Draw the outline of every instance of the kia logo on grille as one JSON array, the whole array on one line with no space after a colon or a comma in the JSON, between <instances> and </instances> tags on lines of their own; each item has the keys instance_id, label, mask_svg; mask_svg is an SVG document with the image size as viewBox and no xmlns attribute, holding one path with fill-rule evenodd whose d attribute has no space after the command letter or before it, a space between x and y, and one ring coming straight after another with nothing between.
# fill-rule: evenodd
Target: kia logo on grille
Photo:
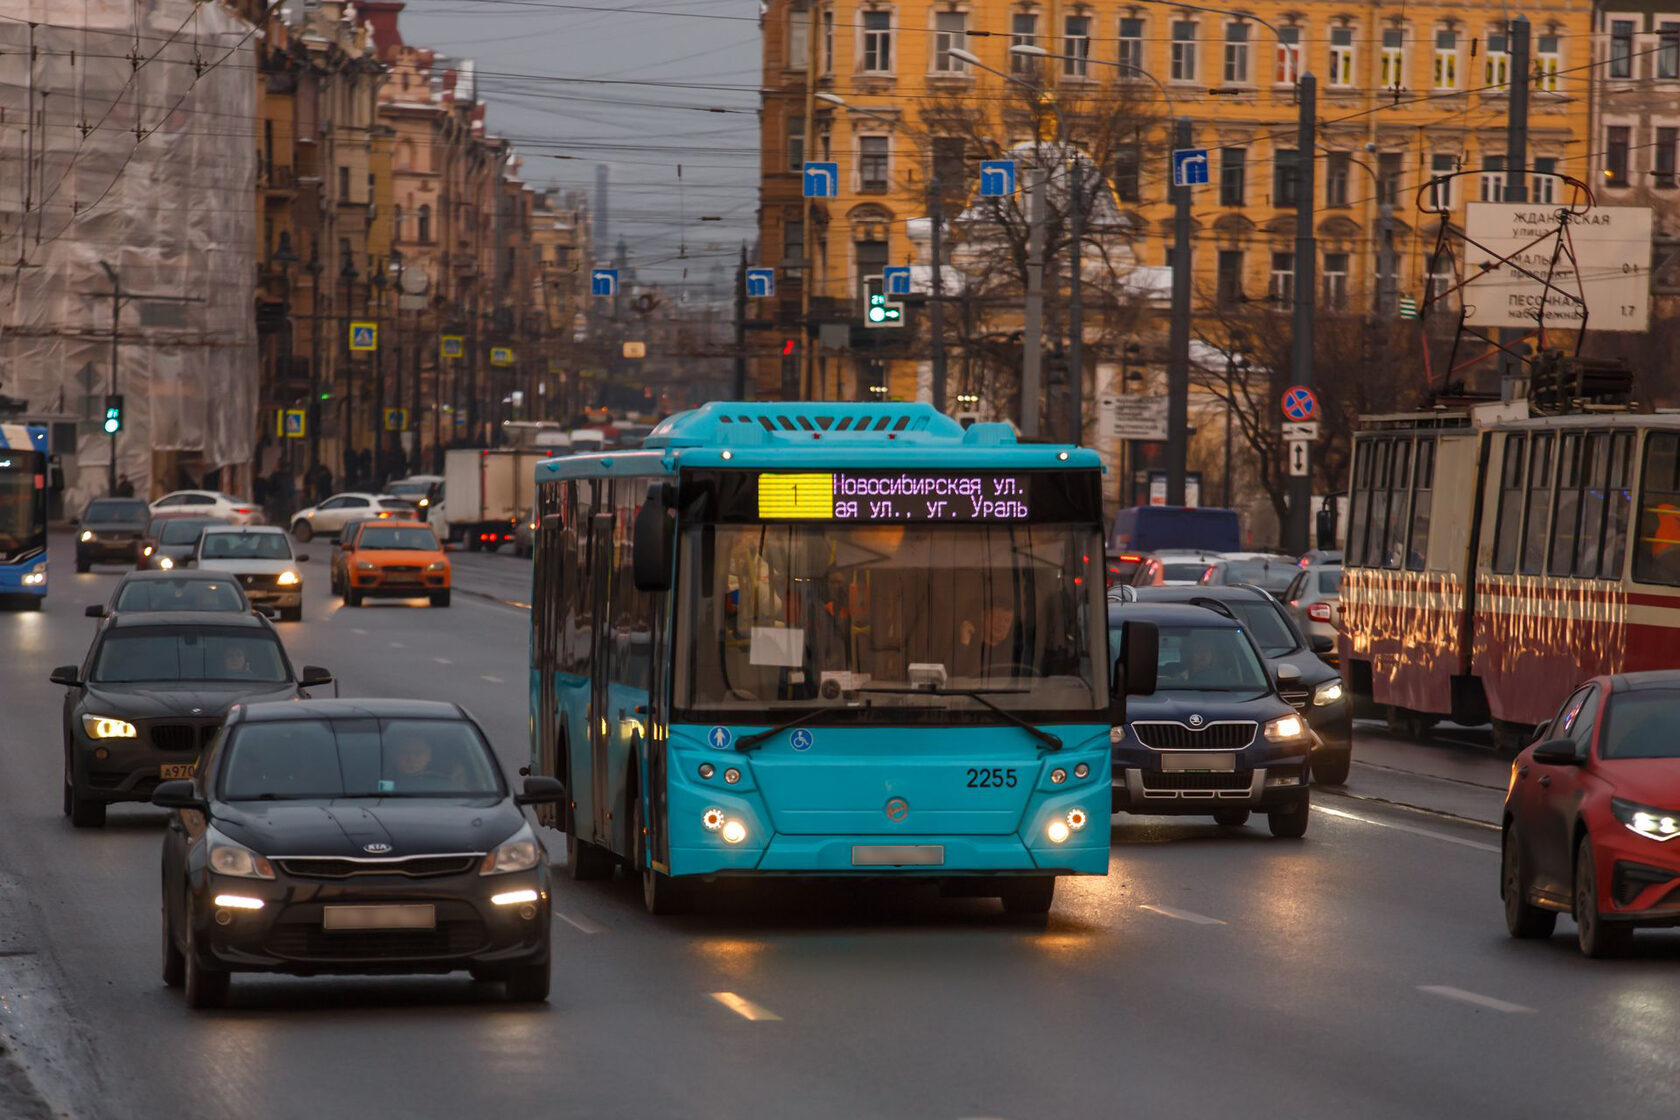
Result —
<instances>
[{"instance_id":1,"label":"kia logo on grille","mask_svg":"<svg viewBox=\"0 0 1680 1120\"><path fill-rule=\"evenodd\" d=\"M1193 728L1200 728L1204 722L1203 717L1198 714L1193 714L1188 717L1189 726Z\"/></svg>"},{"instance_id":2,"label":"kia logo on grille","mask_svg":"<svg viewBox=\"0 0 1680 1120\"><path fill-rule=\"evenodd\" d=\"M382 854L390 852L393 849L391 844L380 842L374 842L363 845L363 850L368 853L373 854Z\"/></svg>"}]
</instances>

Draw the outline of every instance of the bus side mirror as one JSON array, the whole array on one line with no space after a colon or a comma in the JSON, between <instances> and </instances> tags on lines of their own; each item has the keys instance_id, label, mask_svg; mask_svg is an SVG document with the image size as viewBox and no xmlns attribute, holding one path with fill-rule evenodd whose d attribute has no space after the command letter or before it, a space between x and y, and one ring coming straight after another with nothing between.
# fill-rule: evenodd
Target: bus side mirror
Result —
<instances>
[{"instance_id":1,"label":"bus side mirror","mask_svg":"<svg viewBox=\"0 0 1680 1120\"><path fill-rule=\"evenodd\" d=\"M1114 666L1110 699L1110 726L1121 726L1125 723L1126 699L1133 695L1147 696L1155 691L1157 682L1159 633L1155 623L1128 620L1123 626L1119 657Z\"/></svg>"},{"instance_id":2,"label":"bus side mirror","mask_svg":"<svg viewBox=\"0 0 1680 1120\"><path fill-rule=\"evenodd\" d=\"M633 575L637 591L667 591L671 585L671 570L675 543L674 488L667 482L650 483L646 499L637 514L633 542Z\"/></svg>"}]
</instances>

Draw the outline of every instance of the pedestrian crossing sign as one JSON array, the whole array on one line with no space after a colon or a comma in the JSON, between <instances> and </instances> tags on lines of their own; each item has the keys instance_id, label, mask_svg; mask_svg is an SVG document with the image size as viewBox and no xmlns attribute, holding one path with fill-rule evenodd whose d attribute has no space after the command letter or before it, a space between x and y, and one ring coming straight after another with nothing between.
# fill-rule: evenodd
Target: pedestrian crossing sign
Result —
<instances>
[{"instance_id":1,"label":"pedestrian crossing sign","mask_svg":"<svg viewBox=\"0 0 1680 1120\"><path fill-rule=\"evenodd\" d=\"M514 360L512 347L492 347L490 353L490 360L492 365L501 366L510 366Z\"/></svg>"},{"instance_id":2,"label":"pedestrian crossing sign","mask_svg":"<svg viewBox=\"0 0 1680 1120\"><path fill-rule=\"evenodd\" d=\"M408 410L404 408L385 408L384 413L384 431L400 432L408 430Z\"/></svg>"},{"instance_id":3,"label":"pedestrian crossing sign","mask_svg":"<svg viewBox=\"0 0 1680 1120\"><path fill-rule=\"evenodd\" d=\"M354 352L370 352L377 350L377 324L370 322L351 322L349 326L349 349Z\"/></svg>"},{"instance_id":4,"label":"pedestrian crossing sign","mask_svg":"<svg viewBox=\"0 0 1680 1120\"><path fill-rule=\"evenodd\" d=\"M457 359L462 356L464 349L463 336L442 335L440 339L440 356L445 359Z\"/></svg>"},{"instance_id":5,"label":"pedestrian crossing sign","mask_svg":"<svg viewBox=\"0 0 1680 1120\"><path fill-rule=\"evenodd\" d=\"M280 409L277 416L277 435L286 438L304 438L306 431L305 409Z\"/></svg>"}]
</instances>

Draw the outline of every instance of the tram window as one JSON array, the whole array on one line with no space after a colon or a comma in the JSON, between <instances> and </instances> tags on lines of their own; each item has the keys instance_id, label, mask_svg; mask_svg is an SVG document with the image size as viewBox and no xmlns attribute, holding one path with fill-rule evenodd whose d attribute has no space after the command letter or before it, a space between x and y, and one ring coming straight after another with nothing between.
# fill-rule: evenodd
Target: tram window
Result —
<instances>
[{"instance_id":1,"label":"tram window","mask_svg":"<svg viewBox=\"0 0 1680 1120\"><path fill-rule=\"evenodd\" d=\"M1558 483L1553 505L1553 522L1552 543L1547 568L1549 574L1558 576L1571 575L1579 521L1579 492L1583 471L1583 445L1580 432L1564 433L1560 443Z\"/></svg>"},{"instance_id":2,"label":"tram window","mask_svg":"<svg viewBox=\"0 0 1680 1120\"><path fill-rule=\"evenodd\" d=\"M1602 578L1621 579L1627 542L1627 530L1631 500L1631 480L1634 436L1633 432L1618 432L1612 437L1611 468L1607 496L1608 507L1600 573Z\"/></svg>"},{"instance_id":3,"label":"tram window","mask_svg":"<svg viewBox=\"0 0 1680 1120\"><path fill-rule=\"evenodd\" d=\"M1586 435L1583 446L1581 483L1578 501L1579 525L1573 573L1579 577L1594 578L1600 575L1599 565L1602 546L1609 462L1609 432L1594 432Z\"/></svg>"},{"instance_id":4,"label":"tram window","mask_svg":"<svg viewBox=\"0 0 1680 1120\"><path fill-rule=\"evenodd\" d=\"M1368 440L1356 442L1356 458L1352 474L1354 482L1350 495L1350 508L1345 549L1346 562L1351 566L1363 565L1364 559L1364 546L1370 510L1370 481L1374 444Z\"/></svg>"},{"instance_id":5,"label":"tram window","mask_svg":"<svg viewBox=\"0 0 1680 1120\"><path fill-rule=\"evenodd\" d=\"M1404 566L1407 496L1410 484L1413 444L1408 440L1400 440L1394 445L1387 525L1384 542L1383 567L1397 569Z\"/></svg>"},{"instance_id":6,"label":"tram window","mask_svg":"<svg viewBox=\"0 0 1680 1120\"><path fill-rule=\"evenodd\" d=\"M1647 439L1644 454L1637 539L1633 559L1633 578L1638 582L1680 586L1680 436L1673 433L1652 433Z\"/></svg>"},{"instance_id":7,"label":"tram window","mask_svg":"<svg viewBox=\"0 0 1680 1120\"><path fill-rule=\"evenodd\" d=\"M1523 493L1523 463L1527 437L1520 435L1510 435L1505 439L1492 569L1496 573L1511 573L1515 568L1519 546Z\"/></svg>"},{"instance_id":8,"label":"tram window","mask_svg":"<svg viewBox=\"0 0 1680 1120\"><path fill-rule=\"evenodd\" d=\"M1405 566L1410 570L1423 570L1426 563L1431 521L1433 472L1436 444L1434 438L1419 440L1416 446L1416 463L1414 473L1411 522L1407 545Z\"/></svg>"},{"instance_id":9,"label":"tram window","mask_svg":"<svg viewBox=\"0 0 1680 1120\"><path fill-rule=\"evenodd\" d=\"M1553 460L1552 449L1554 437L1550 434L1536 434L1530 452L1528 478L1528 494L1525 514L1522 556L1520 570L1523 574L1539 574L1543 566L1547 539L1547 514L1551 489Z\"/></svg>"},{"instance_id":10,"label":"tram window","mask_svg":"<svg viewBox=\"0 0 1680 1120\"><path fill-rule=\"evenodd\" d=\"M1385 556L1384 536L1391 497L1389 492L1391 459L1394 444L1389 439L1376 443L1371 486L1369 525L1363 562L1370 567L1382 567Z\"/></svg>"}]
</instances>

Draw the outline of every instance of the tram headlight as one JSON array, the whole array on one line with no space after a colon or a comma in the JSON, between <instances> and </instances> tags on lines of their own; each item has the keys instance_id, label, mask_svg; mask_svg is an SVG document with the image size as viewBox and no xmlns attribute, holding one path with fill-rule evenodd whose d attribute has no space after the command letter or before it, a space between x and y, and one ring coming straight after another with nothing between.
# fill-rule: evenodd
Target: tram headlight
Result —
<instances>
[{"instance_id":1,"label":"tram headlight","mask_svg":"<svg viewBox=\"0 0 1680 1120\"><path fill-rule=\"evenodd\" d=\"M1071 833L1070 827L1067 821L1061 818L1051 820L1047 828L1046 833L1047 837L1052 844L1061 844L1067 841Z\"/></svg>"},{"instance_id":2,"label":"tram headlight","mask_svg":"<svg viewBox=\"0 0 1680 1120\"><path fill-rule=\"evenodd\" d=\"M174 562L170 556L162 556L159 561L159 568L163 570L172 570L175 566Z\"/></svg>"},{"instance_id":3,"label":"tram headlight","mask_svg":"<svg viewBox=\"0 0 1680 1120\"><path fill-rule=\"evenodd\" d=\"M1680 812L1651 807L1618 798L1612 798L1611 804L1614 815L1630 830L1643 837L1661 842L1665 842L1680 836Z\"/></svg>"}]
</instances>

